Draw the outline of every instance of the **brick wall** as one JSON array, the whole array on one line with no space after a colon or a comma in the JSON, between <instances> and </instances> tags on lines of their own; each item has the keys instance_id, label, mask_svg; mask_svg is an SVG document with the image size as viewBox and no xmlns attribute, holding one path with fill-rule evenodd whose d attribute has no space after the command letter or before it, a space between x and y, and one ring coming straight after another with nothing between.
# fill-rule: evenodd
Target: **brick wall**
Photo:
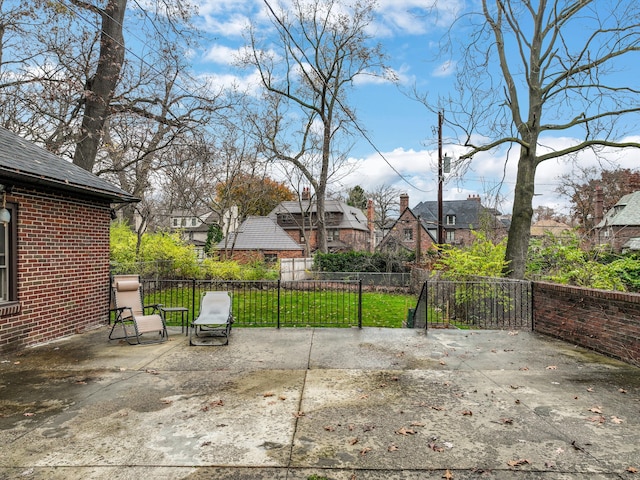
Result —
<instances>
[{"instance_id":1,"label":"brick wall","mask_svg":"<svg viewBox=\"0 0 640 480\"><path fill-rule=\"evenodd\" d=\"M81 200L65 195L20 188L16 186L7 200L18 204L17 220L18 224L18 299L21 311L0 317L0 351L13 350L80 332L108 322L109 284L109 238L110 204L86 200Z\"/></svg>"},{"instance_id":2,"label":"brick wall","mask_svg":"<svg viewBox=\"0 0 640 480\"><path fill-rule=\"evenodd\" d=\"M640 365L640 294L614 292L540 282L533 282L532 286L534 331L556 337L572 343L580 345L633 364Z\"/></svg>"}]
</instances>

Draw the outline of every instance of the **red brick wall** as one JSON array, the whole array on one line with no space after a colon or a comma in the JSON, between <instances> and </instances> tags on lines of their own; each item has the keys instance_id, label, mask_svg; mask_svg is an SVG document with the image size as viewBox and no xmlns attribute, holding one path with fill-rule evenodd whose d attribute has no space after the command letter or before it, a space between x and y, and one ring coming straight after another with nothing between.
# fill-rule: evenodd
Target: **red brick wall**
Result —
<instances>
[{"instance_id":1,"label":"red brick wall","mask_svg":"<svg viewBox=\"0 0 640 480\"><path fill-rule=\"evenodd\" d=\"M591 289L533 281L532 287L534 331L556 337L594 350L636 365L640 365L640 294L625 293Z\"/></svg>"},{"instance_id":2,"label":"red brick wall","mask_svg":"<svg viewBox=\"0 0 640 480\"><path fill-rule=\"evenodd\" d=\"M80 332L108 322L109 286L109 242L110 204L81 199L59 194L48 194L42 191L22 189L16 186L6 200L18 203L18 246L18 300L20 304L19 314L0 316L0 351L13 350Z\"/></svg>"}]
</instances>

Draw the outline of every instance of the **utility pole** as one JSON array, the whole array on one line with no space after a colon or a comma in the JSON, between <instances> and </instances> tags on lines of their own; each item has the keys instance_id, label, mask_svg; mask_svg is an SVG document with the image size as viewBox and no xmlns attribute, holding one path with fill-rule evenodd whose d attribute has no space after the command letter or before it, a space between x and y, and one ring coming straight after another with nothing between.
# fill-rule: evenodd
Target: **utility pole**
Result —
<instances>
[{"instance_id":1,"label":"utility pole","mask_svg":"<svg viewBox=\"0 0 640 480\"><path fill-rule=\"evenodd\" d=\"M442 135L443 113L439 111L438 116L438 197L437 242L439 246L444 244L443 225L443 166L442 143Z\"/></svg>"}]
</instances>

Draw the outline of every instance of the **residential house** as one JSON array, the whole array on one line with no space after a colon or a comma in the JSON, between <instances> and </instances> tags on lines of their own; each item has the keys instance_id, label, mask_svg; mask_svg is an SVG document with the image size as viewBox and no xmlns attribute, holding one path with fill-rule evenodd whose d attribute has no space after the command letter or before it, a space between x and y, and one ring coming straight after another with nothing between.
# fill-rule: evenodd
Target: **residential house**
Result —
<instances>
[{"instance_id":1,"label":"residential house","mask_svg":"<svg viewBox=\"0 0 640 480\"><path fill-rule=\"evenodd\" d=\"M549 233L555 236L559 236L572 230L570 226L563 222L561 222L551 219L543 219L536 222L531 226L530 231L531 237L541 237Z\"/></svg>"},{"instance_id":2,"label":"residential house","mask_svg":"<svg viewBox=\"0 0 640 480\"><path fill-rule=\"evenodd\" d=\"M235 231L231 233L216 246L223 257L245 262L256 260L271 262L284 258L301 258L304 254L304 248L293 240L286 232L271 219L267 217L249 216Z\"/></svg>"},{"instance_id":3,"label":"residential house","mask_svg":"<svg viewBox=\"0 0 640 480\"><path fill-rule=\"evenodd\" d=\"M413 208L409 208L409 196L403 193L400 197L400 216L378 246L378 250L396 250L401 249L414 252L419 256L437 245L438 211L438 201L421 202ZM451 200L443 201L442 208L442 224L444 243L454 245L462 246L470 244L474 238L471 231L481 229L485 231L490 230L492 239L500 239L507 235L508 226L501 218L499 212L482 206L479 196L471 195L465 200Z\"/></svg>"},{"instance_id":4,"label":"residential house","mask_svg":"<svg viewBox=\"0 0 640 480\"><path fill-rule=\"evenodd\" d=\"M378 251L405 252L413 252L419 258L430 249L434 248L437 242L435 232L431 232L428 227L409 206L409 197L406 193L400 194L400 216L390 227L376 248Z\"/></svg>"},{"instance_id":5,"label":"residential house","mask_svg":"<svg viewBox=\"0 0 640 480\"><path fill-rule=\"evenodd\" d=\"M442 202L442 224L444 244L463 246L471 244L474 240L473 231L481 231L487 234L488 238L494 241L499 241L507 236L509 224L496 209L482 206L480 195L469 195L466 200L446 200ZM437 238L438 214L438 201L424 201L414 207L413 211L427 227L433 238Z\"/></svg>"},{"instance_id":6,"label":"residential house","mask_svg":"<svg viewBox=\"0 0 640 480\"><path fill-rule=\"evenodd\" d=\"M325 203L325 218L328 246L330 252L348 251L352 250L359 251L370 250L371 238L370 222L362 210L348 205L343 201L327 199ZM309 254L318 249L317 232L317 206L315 200L310 199L309 190L305 189L300 201L285 201L280 203L268 216L282 228L296 243L309 249Z\"/></svg>"},{"instance_id":7,"label":"residential house","mask_svg":"<svg viewBox=\"0 0 640 480\"><path fill-rule=\"evenodd\" d=\"M201 209L199 211L183 210L176 210L171 213L170 218L170 226L173 231L179 231L184 241L194 246L200 259L206 258L205 248L211 225L217 225L223 234L232 232L237 228L238 220L237 208L234 207L221 216L219 213Z\"/></svg>"},{"instance_id":8,"label":"residential house","mask_svg":"<svg viewBox=\"0 0 640 480\"><path fill-rule=\"evenodd\" d=\"M123 190L3 128L0 128L0 192L2 203L0 214L0 351L14 350L87 330L108 323L109 315L110 286L109 277L110 221L113 215L112 204L134 202L139 201Z\"/></svg>"},{"instance_id":9,"label":"residential house","mask_svg":"<svg viewBox=\"0 0 640 480\"><path fill-rule=\"evenodd\" d=\"M625 195L606 213L602 219L594 228L595 243L599 245L609 245L614 252L620 252L628 250L634 250L636 245L640 244L640 190L629 194Z\"/></svg>"}]
</instances>

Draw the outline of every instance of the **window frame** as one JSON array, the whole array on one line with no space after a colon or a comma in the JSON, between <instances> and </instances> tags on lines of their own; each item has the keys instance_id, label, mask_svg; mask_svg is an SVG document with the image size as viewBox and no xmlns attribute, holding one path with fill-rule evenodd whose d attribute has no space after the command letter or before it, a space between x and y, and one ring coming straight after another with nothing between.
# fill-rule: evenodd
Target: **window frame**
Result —
<instances>
[{"instance_id":1,"label":"window frame","mask_svg":"<svg viewBox=\"0 0 640 480\"><path fill-rule=\"evenodd\" d=\"M6 254L7 282L7 299L0 298L0 306L5 306L18 301L17 292L18 275L17 268L18 264L17 259L17 241L18 237L17 232L17 204L10 202L6 202L5 208L10 212L11 219L7 226L7 242L5 256Z\"/></svg>"},{"instance_id":2,"label":"window frame","mask_svg":"<svg viewBox=\"0 0 640 480\"><path fill-rule=\"evenodd\" d=\"M454 214L452 215L446 215L446 225L455 225L456 223L456 215Z\"/></svg>"},{"instance_id":3,"label":"window frame","mask_svg":"<svg viewBox=\"0 0 640 480\"><path fill-rule=\"evenodd\" d=\"M404 240L405 241L413 241L414 235L414 229L412 228L404 228L403 232Z\"/></svg>"}]
</instances>

